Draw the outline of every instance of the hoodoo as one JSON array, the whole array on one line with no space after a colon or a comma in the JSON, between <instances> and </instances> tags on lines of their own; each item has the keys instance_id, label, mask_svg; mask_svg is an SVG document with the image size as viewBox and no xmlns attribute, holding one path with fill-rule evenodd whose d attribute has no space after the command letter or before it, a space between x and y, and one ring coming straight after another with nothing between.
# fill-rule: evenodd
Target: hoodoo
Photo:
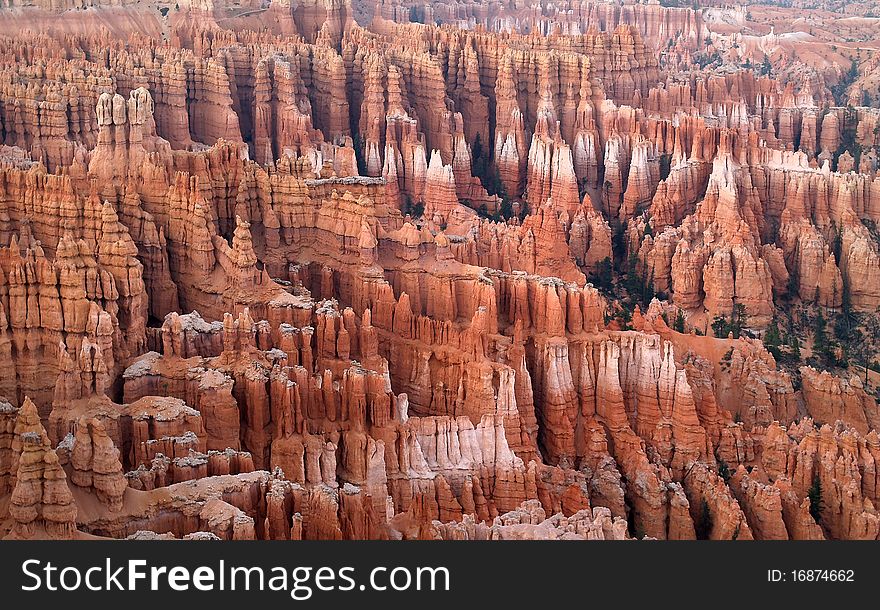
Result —
<instances>
[{"instance_id":1,"label":"hoodoo","mask_svg":"<svg viewBox=\"0 0 880 610\"><path fill-rule=\"evenodd\" d=\"M880 539L880 372L880 59L876 1L738 8L620 2L349 0L199 1L15 0L0 15L0 538L353 539Z\"/></svg>"}]
</instances>

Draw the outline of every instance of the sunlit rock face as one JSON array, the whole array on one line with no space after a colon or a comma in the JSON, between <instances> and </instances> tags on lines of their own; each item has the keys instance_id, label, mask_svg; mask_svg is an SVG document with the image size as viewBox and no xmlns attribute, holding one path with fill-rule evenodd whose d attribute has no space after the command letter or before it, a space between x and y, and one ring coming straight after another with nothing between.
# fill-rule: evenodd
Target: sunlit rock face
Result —
<instances>
[{"instance_id":1,"label":"sunlit rock face","mask_svg":"<svg viewBox=\"0 0 880 610\"><path fill-rule=\"evenodd\" d=\"M879 55L866 49L854 63L821 33L802 40L785 9L668 8L658 4L510 3L328 0L150 3L13 2L0 21L0 538L355 539L877 539L880 534L877 375L863 366L877 360L876 312L880 302ZM860 41L878 37L876 31L805 8Z\"/></svg>"}]
</instances>

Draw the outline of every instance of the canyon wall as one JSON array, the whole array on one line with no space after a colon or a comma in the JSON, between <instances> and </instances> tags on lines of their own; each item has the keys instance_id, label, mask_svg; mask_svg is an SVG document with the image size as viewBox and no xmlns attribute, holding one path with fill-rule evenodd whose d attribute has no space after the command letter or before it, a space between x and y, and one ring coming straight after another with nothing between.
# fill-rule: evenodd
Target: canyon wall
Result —
<instances>
[{"instance_id":1,"label":"canyon wall","mask_svg":"<svg viewBox=\"0 0 880 610\"><path fill-rule=\"evenodd\" d=\"M515 15L494 3L439 3L432 8L382 0L367 27L358 24L365 7L337 0L273 2L238 14L218 2L181 5L161 15L161 38L137 7L95 5L88 13L129 18L86 30L41 27L77 5L19 7L0 16L0 393L0 534L11 538L432 539L878 539L878 404L859 376L784 364L748 333L710 336L712 319L746 315L755 335L775 324L781 308L792 302L867 315L880 307L880 181L875 157L880 110L832 105L826 85L784 82L749 71L701 74L692 58L676 71L656 50L689 58L709 37L699 12L650 4L619 7L582 2L566 13L532 2ZM621 300L609 289L626 283L626 274L642 277L653 295L621 322ZM21 14L37 15L35 31L4 34ZM860 163L839 150L845 140L860 144Z\"/></svg>"}]
</instances>

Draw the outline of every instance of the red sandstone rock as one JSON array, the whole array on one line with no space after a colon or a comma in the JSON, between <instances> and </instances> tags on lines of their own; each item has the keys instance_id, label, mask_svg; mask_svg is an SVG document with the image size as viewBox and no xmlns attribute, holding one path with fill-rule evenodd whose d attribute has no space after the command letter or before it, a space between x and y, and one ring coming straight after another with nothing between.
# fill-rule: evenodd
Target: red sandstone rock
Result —
<instances>
[{"instance_id":1,"label":"red sandstone rock","mask_svg":"<svg viewBox=\"0 0 880 610\"><path fill-rule=\"evenodd\" d=\"M8 508L9 514L13 521L12 530L6 538L17 539L46 538L57 539L69 539L77 536L75 521L77 508L67 484L65 473L54 450L50 447L48 438L38 419L35 423L32 417L37 414L32 402L27 398L17 418L15 436L12 447L17 468Z\"/></svg>"},{"instance_id":2,"label":"red sandstone rock","mask_svg":"<svg viewBox=\"0 0 880 610\"><path fill-rule=\"evenodd\" d=\"M697 71L696 54L724 43L693 9L575 2L564 8L525 3L378 3L370 28L357 27L348 1L279 1L264 12L218 18L213 2L186 3L169 21L167 35L138 9L97 6L56 19L58 6L32 9L35 33L23 32L15 10L0 15L0 390L0 521L10 537L234 539L766 539L878 538L877 407L861 377L777 362L757 339L710 338L712 318L744 309L756 334L798 305L871 313L880 303L880 257L873 228L880 219L876 108L834 108L828 82L775 58L771 77L744 70ZM613 319L624 282L623 271L653 283L657 298L625 323ZM809 489L818 480L825 504L819 523L810 514ZM740 50L720 49L740 61L758 44L744 39ZM839 147L852 140L862 148L859 160ZM92 27L106 11L114 28ZM411 7L426 22L409 24ZM786 44L773 34L760 44Z\"/></svg>"},{"instance_id":3,"label":"red sandstone rock","mask_svg":"<svg viewBox=\"0 0 880 610\"><path fill-rule=\"evenodd\" d=\"M870 430L877 430L880 426L880 413L875 399L864 392L861 380L856 376L848 380L835 377L826 372L820 373L810 367L802 367L800 371L803 385L803 392L807 410L816 424L828 423L840 420L864 435Z\"/></svg>"}]
</instances>

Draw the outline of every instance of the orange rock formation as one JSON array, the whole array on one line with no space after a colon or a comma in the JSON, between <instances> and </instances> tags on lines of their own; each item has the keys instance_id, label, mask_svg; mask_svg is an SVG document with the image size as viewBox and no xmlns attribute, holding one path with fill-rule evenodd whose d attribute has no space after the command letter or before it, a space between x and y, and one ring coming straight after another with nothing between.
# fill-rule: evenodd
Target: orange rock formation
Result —
<instances>
[{"instance_id":1,"label":"orange rock formation","mask_svg":"<svg viewBox=\"0 0 880 610\"><path fill-rule=\"evenodd\" d=\"M776 327L785 310L803 307L803 321L844 312L858 325L880 306L878 108L837 104L838 82L773 57L772 72L705 67L733 52L700 11L649 4L545 3L278 1L234 17L219 1L181 4L166 15L126 3L32 3L0 18L0 396L0 538L351 539L879 539L877 379L855 368L786 361L777 345L756 338ZM748 326L712 338L713 321L747 316ZM794 346L815 357L822 347L806 335ZM809 499L816 484L823 490L821 515Z\"/></svg>"}]
</instances>

